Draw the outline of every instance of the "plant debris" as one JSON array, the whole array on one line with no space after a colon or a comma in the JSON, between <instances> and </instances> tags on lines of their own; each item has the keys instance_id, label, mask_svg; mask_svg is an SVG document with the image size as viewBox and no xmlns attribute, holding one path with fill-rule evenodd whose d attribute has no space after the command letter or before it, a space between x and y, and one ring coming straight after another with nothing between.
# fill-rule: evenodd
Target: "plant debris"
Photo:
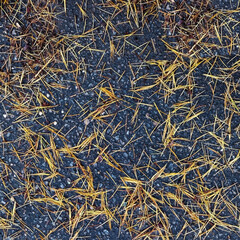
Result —
<instances>
[{"instance_id":1,"label":"plant debris","mask_svg":"<svg viewBox=\"0 0 240 240\"><path fill-rule=\"evenodd\" d=\"M0 76L1 109L0 142L1 149L0 168L0 239L7 239L154 239L213 239L218 234L219 239L239 239L239 198L240 120L240 102L239 3L230 0L226 9L209 0L105 0L101 1L91 0L36 0L3 0L0 4L0 49L1 53Z\"/></svg>"}]
</instances>

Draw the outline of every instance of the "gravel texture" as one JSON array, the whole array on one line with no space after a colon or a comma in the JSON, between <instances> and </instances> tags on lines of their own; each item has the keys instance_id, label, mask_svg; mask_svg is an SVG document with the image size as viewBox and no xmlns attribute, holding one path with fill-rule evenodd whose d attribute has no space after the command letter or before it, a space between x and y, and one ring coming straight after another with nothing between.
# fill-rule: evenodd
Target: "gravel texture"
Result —
<instances>
[{"instance_id":1,"label":"gravel texture","mask_svg":"<svg viewBox=\"0 0 240 240\"><path fill-rule=\"evenodd\" d=\"M164 12L174 11L175 3L163 3L154 16L149 16L144 24L140 20L138 27L132 17L128 18L126 7L119 11L104 3L112 1L93 1L68 0L65 14L63 1L57 1L52 5L57 13L56 26L56 36L69 36L65 46L67 54L63 57L68 60L67 67L62 60L52 66L63 70L53 76L50 71L36 88L23 90L27 101L35 101L35 106L31 105L31 114L21 111L9 99L12 93L4 94L4 85L1 86L1 105L0 110L1 144L0 219L0 239L122 239L239 239L239 171L240 129L239 112L240 102L239 67L229 78L231 96L236 105L226 106L228 86L222 78L215 79L210 76L221 76L240 60L239 49L239 25L230 22L231 34L224 27L222 34L237 39L229 55L228 48L212 48L208 51L200 49L198 53L199 59L211 57L215 67L210 69L211 64L201 64L189 75L189 68L183 64L190 66L190 60L184 56L177 59L175 54L167 48L165 42L177 47L178 43L169 29L164 27ZM4 64L11 44L6 36L22 36L17 28L8 28L9 20L4 16L0 21L1 73L5 70ZM126 178L141 181L139 191L149 214L153 216L149 222L144 220L144 211L138 206L132 211L125 193L133 194L137 186ZM157 85L147 89L161 77L162 72L174 64L178 64L174 76L177 86L188 86L188 75L192 78L194 87L190 90L184 87L178 89L173 82L166 81L161 90ZM86 211L102 211L102 205L106 205L115 215L110 228L106 214L100 214L95 217L81 221L81 207L86 206ZM223 11L237 8L237 1L213 1L214 8ZM211 204L199 207L201 192L208 194L207 190L220 193L215 198L210 194ZM22 73L21 61L13 54L11 74ZM51 161L50 150L52 140L59 154L52 168L46 159ZM236 227L223 228L214 218L210 220L205 215L207 211L218 217L225 223ZM35 95L39 90L45 102L45 108L39 107L38 99L28 99L31 94ZM28 22L23 14L26 9L23 5L17 16L27 28ZM91 198L81 193L80 189L104 193ZM175 128L174 140L165 145L163 140ZM196 212L203 222L208 219L204 228L193 219ZM164 215L168 218L169 238L163 237L167 235L164 229ZM167 177L159 177L151 181L152 177L162 168ZM35 143L39 141L39 145L35 149L37 153L34 157L29 138ZM79 221L71 230L71 217L75 220L78 213ZM229 15L239 21L239 10ZM140 232L144 233L149 227L149 238L141 237ZM153 201L157 201L162 212L157 213ZM231 138L228 134L229 123L226 119L231 119ZM124 214L126 207L130 209L123 225ZM22 42L23 51L32 44ZM172 195L178 196L182 203L173 200ZM172 89L168 96L162 89ZM198 117L187 120L195 113L199 113ZM78 146L92 138L83 148ZM138 91L142 86L146 86L146 90ZM79 5L87 15L82 15ZM192 208L192 215L185 209ZM53 168L58 173L53 177ZM146 194L151 193L155 200ZM31 129L32 134L25 129ZM161 67L161 60L165 65ZM169 115L171 119L167 125ZM58 88L56 84L63 86Z\"/></svg>"}]
</instances>

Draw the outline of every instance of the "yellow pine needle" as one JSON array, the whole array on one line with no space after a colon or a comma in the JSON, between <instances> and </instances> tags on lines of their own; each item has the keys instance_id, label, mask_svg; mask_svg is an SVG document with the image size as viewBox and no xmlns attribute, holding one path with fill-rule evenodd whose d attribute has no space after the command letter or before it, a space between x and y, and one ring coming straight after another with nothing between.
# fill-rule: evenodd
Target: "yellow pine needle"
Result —
<instances>
[{"instance_id":1,"label":"yellow pine needle","mask_svg":"<svg viewBox=\"0 0 240 240\"><path fill-rule=\"evenodd\" d=\"M35 78L36 80L34 81L38 81L37 78L40 73L47 67L49 63L53 60L54 56L48 60L45 64L38 72L35 76Z\"/></svg>"},{"instance_id":2,"label":"yellow pine needle","mask_svg":"<svg viewBox=\"0 0 240 240\"><path fill-rule=\"evenodd\" d=\"M52 174L47 177L44 178L44 182L46 180L52 179L58 176L64 177L64 175L60 174L57 172L53 172Z\"/></svg>"},{"instance_id":3,"label":"yellow pine needle","mask_svg":"<svg viewBox=\"0 0 240 240\"><path fill-rule=\"evenodd\" d=\"M121 165L118 163L117 162L112 156L106 153L104 153L103 156L102 156L105 161L106 161L108 165L114 168L119 171L123 172Z\"/></svg>"},{"instance_id":4,"label":"yellow pine needle","mask_svg":"<svg viewBox=\"0 0 240 240\"><path fill-rule=\"evenodd\" d=\"M84 19L84 17L88 17L87 13L85 12L81 6L77 3L76 3L83 17Z\"/></svg>"},{"instance_id":5,"label":"yellow pine needle","mask_svg":"<svg viewBox=\"0 0 240 240\"><path fill-rule=\"evenodd\" d=\"M137 105L132 118L131 120L131 124L134 124L135 120L137 120L137 116L139 111L139 108L140 104L137 104Z\"/></svg>"},{"instance_id":6,"label":"yellow pine needle","mask_svg":"<svg viewBox=\"0 0 240 240\"><path fill-rule=\"evenodd\" d=\"M59 148L59 152L68 153L75 153L83 151L87 146L91 144L94 139L96 138L96 134L91 134L91 135L81 142L80 144L73 147L68 147L65 143L65 147L60 149Z\"/></svg>"},{"instance_id":7,"label":"yellow pine needle","mask_svg":"<svg viewBox=\"0 0 240 240\"><path fill-rule=\"evenodd\" d=\"M193 113L190 112L189 113L186 117L184 121L182 122L185 123L191 121L196 118L203 113L205 112L203 111L201 111L197 113L192 112ZM193 115L191 114L194 113L193 114ZM189 116L191 115L193 116Z\"/></svg>"},{"instance_id":8,"label":"yellow pine needle","mask_svg":"<svg viewBox=\"0 0 240 240\"><path fill-rule=\"evenodd\" d=\"M233 166L237 161L238 163L238 161L240 158L240 151L239 149L237 156L233 159L228 161L228 166L233 167Z\"/></svg>"},{"instance_id":9,"label":"yellow pine needle","mask_svg":"<svg viewBox=\"0 0 240 240\"><path fill-rule=\"evenodd\" d=\"M41 198L34 198L30 200L34 202L39 202L50 203L57 206L62 207L64 207L64 205L62 201L53 199L49 197L45 197Z\"/></svg>"},{"instance_id":10,"label":"yellow pine needle","mask_svg":"<svg viewBox=\"0 0 240 240\"><path fill-rule=\"evenodd\" d=\"M0 229L5 230L11 229L13 228L12 224L13 225L11 220L7 219L4 219L2 216L0 219Z\"/></svg>"},{"instance_id":11,"label":"yellow pine needle","mask_svg":"<svg viewBox=\"0 0 240 240\"><path fill-rule=\"evenodd\" d=\"M164 172L165 169L167 165L166 165L163 167L156 173L151 177L150 182L153 182L160 177L161 177L161 176Z\"/></svg>"},{"instance_id":12,"label":"yellow pine needle","mask_svg":"<svg viewBox=\"0 0 240 240\"><path fill-rule=\"evenodd\" d=\"M159 84L154 84L152 85L144 86L136 88L133 90L132 91L134 92L138 92L148 90L153 88Z\"/></svg>"},{"instance_id":13,"label":"yellow pine needle","mask_svg":"<svg viewBox=\"0 0 240 240\"><path fill-rule=\"evenodd\" d=\"M65 57L64 56L63 52L64 51L60 50L60 54L62 58L62 60L67 70L68 70L68 64Z\"/></svg>"},{"instance_id":14,"label":"yellow pine needle","mask_svg":"<svg viewBox=\"0 0 240 240\"><path fill-rule=\"evenodd\" d=\"M11 200L14 204L13 209L11 215L11 221L14 222L15 215L16 211L16 204L17 204L14 198L12 196Z\"/></svg>"},{"instance_id":15,"label":"yellow pine needle","mask_svg":"<svg viewBox=\"0 0 240 240\"><path fill-rule=\"evenodd\" d=\"M64 10L66 14L67 8L67 6L66 1L68 0L63 0L64 6Z\"/></svg>"},{"instance_id":16,"label":"yellow pine needle","mask_svg":"<svg viewBox=\"0 0 240 240\"><path fill-rule=\"evenodd\" d=\"M112 40L110 40L110 56L112 60L116 52L116 49Z\"/></svg>"},{"instance_id":17,"label":"yellow pine needle","mask_svg":"<svg viewBox=\"0 0 240 240\"><path fill-rule=\"evenodd\" d=\"M214 28L218 39L222 46L222 40L220 36L216 25L214 25Z\"/></svg>"},{"instance_id":18,"label":"yellow pine needle","mask_svg":"<svg viewBox=\"0 0 240 240\"><path fill-rule=\"evenodd\" d=\"M224 139L218 136L212 132L208 132L211 136L215 138L223 150L224 149L226 148L224 147L229 145L226 143L225 143Z\"/></svg>"},{"instance_id":19,"label":"yellow pine needle","mask_svg":"<svg viewBox=\"0 0 240 240\"><path fill-rule=\"evenodd\" d=\"M112 88L111 87L111 91L110 91L103 87L100 87L99 90L104 93L109 97L113 99L116 99L116 97L114 93Z\"/></svg>"},{"instance_id":20,"label":"yellow pine needle","mask_svg":"<svg viewBox=\"0 0 240 240\"><path fill-rule=\"evenodd\" d=\"M133 183L137 185L141 185L142 183L142 181L128 177L123 177L121 178L124 183Z\"/></svg>"},{"instance_id":21,"label":"yellow pine needle","mask_svg":"<svg viewBox=\"0 0 240 240\"><path fill-rule=\"evenodd\" d=\"M41 151L41 154L44 160L48 163L49 167L53 173L54 171L55 173L56 167L54 161L54 159L52 157L50 152L46 151L46 153L43 151Z\"/></svg>"},{"instance_id":22,"label":"yellow pine needle","mask_svg":"<svg viewBox=\"0 0 240 240\"><path fill-rule=\"evenodd\" d=\"M218 76L207 74L202 74L207 77L208 77L219 80L224 79L225 79L225 76Z\"/></svg>"}]
</instances>

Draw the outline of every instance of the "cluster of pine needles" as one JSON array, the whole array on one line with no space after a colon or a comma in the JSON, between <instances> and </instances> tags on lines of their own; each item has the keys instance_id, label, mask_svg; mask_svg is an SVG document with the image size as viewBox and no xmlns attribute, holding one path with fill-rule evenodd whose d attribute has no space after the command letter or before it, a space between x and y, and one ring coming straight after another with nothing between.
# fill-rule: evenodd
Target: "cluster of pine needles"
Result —
<instances>
[{"instance_id":1,"label":"cluster of pine needles","mask_svg":"<svg viewBox=\"0 0 240 240\"><path fill-rule=\"evenodd\" d=\"M0 230L5 238L18 239L23 235L36 234L19 213L27 205L34 206L43 215L56 216L49 219L57 226L45 234L40 227L36 239L51 239L52 234L62 229L69 234L69 239L80 239L82 233L93 224L110 228L117 226L122 231L128 231L132 239L177 239L194 235L195 238L203 239L216 230L239 234L239 209L236 201L239 197L238 184L227 185L226 170L230 175L236 170L240 156L240 150L231 146L233 135L240 139L240 123L232 127L232 120L240 117L240 83L236 79L240 70L240 60L234 52L238 51L240 41L235 29L239 29L239 7L232 10L216 10L210 0L108 0L96 1L84 0L80 1L32 0L2 0L0 7L2 22L1 38L6 40L0 44L1 55L0 84L2 122L9 121L9 125L5 128L1 127L1 156L0 160L1 172L1 192L4 196L5 201L0 203ZM87 81L88 66L80 55L85 51L92 57L97 51L102 56L94 70L103 78L106 70L104 60L107 55L105 49L97 49L95 41L98 37L109 50L110 61L125 55L126 48L131 47L139 62L129 62L127 67L132 75L129 95L123 96L107 77L91 89L98 98L95 108L89 108L90 101L83 105L75 101L80 110L77 114L72 112L73 108L69 106L61 121L77 116L84 127L75 146L71 144L71 133L77 130L73 128L66 132L57 120L52 121L48 119L47 112L58 113L59 92L68 91L70 85L75 85L77 94L83 94L89 91L84 88L82 82ZM60 16L66 15L71 3L79 12L79 17L83 23L96 16L86 10L89 2L102 12L110 14L108 19L101 19L103 36L100 36L97 27L84 30L81 34L68 34L57 27ZM129 40L135 36L142 36L151 23L158 20L160 15L163 19L159 27L165 33L157 39L164 48L166 58L148 58L150 52L157 53L156 42L151 40L139 46ZM220 117L217 113L212 123L206 121L200 126L197 120L206 118L206 108L197 104L203 93L198 83L201 77L212 93L209 109L218 101L222 101L224 111ZM119 132L127 134L127 122L114 120L120 114L124 115L126 110L132 112L130 122L134 132L127 143L117 149L106 136L110 128L112 138ZM152 150L154 158L143 149L137 160L126 164L115 159L115 155L135 148L141 140L158 145ZM94 166L107 165L105 175L113 182L114 189L100 187L95 179ZM159 98L167 104L174 94L188 97L172 104L168 112L160 108L157 102L145 102L146 93L149 99ZM124 17L121 24L128 24L133 30L124 35L120 34L114 20L119 15ZM72 178L63 174L62 169L67 158L71 161L75 174ZM144 122L139 121L142 108L157 112L157 116L146 113L145 119L151 123L152 130L147 128ZM211 184L207 181L209 176L222 176L221 183ZM68 186L58 189L54 184L56 178L68 182ZM20 172L7 160L11 155L19 164ZM113 179L107 169L112 169L118 173L119 179ZM7 138L7 134L11 126L16 130L12 139ZM138 129L143 129L148 138L137 137ZM57 218L63 213L68 217L62 221ZM120 202L113 205L112 200L116 195ZM177 224L181 227L177 233L172 230ZM124 74L115 72L120 82ZM180 157L181 150L188 152L186 156ZM195 74L202 71L201 67L206 70L202 76ZM155 132L160 135L160 143L154 136ZM148 69L147 74L141 74L141 69ZM228 197L231 191L236 193L234 197ZM45 162L46 169L38 167ZM14 188L14 180L20 188ZM218 94L219 84L223 90ZM76 18L69 13L69 18ZM113 30L116 34L110 37ZM131 101L137 102L134 106ZM175 218L176 222L170 222Z\"/></svg>"}]
</instances>

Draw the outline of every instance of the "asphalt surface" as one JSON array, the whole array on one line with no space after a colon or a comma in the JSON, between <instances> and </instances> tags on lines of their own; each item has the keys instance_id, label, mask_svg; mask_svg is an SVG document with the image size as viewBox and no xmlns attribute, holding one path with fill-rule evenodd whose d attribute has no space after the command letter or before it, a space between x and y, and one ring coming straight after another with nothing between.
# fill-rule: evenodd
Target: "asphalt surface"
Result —
<instances>
[{"instance_id":1,"label":"asphalt surface","mask_svg":"<svg viewBox=\"0 0 240 240\"><path fill-rule=\"evenodd\" d=\"M46 132L39 123L46 124L52 123L54 127L66 135L69 147L78 145L80 137L84 131L84 138L88 137L97 131L104 132L104 138L99 138L99 145L103 148L107 147L111 155L122 168L125 174L111 167L104 161L93 162L99 157L99 149L93 147L91 151L83 151L76 154L85 167L90 166L94 180L93 184L95 188L107 190L109 199L108 204L110 208L120 206L124 198L124 191L118 191L113 195L122 183L121 177L128 176L132 178L136 178L134 166L146 166L150 162L156 162L159 168L166 166L165 173L178 173L181 169L169 148L160 153L162 146L162 134L164 130L164 124L159 124L156 130L156 123L165 121L166 115L161 117L155 106L162 112L167 114L172 111L174 104L192 99L192 107L196 104L198 111L204 111L195 121L196 126L193 131L192 122L187 122L178 129L178 137L187 138L191 135L191 141L177 141L184 147L175 147L175 153L179 159L185 159L192 154L193 148L195 153L194 158L204 156L207 152L209 156L218 157L217 152L221 152L221 147L216 143L216 139L206 136L202 137L203 133L216 130L218 126L214 124L218 115L219 121L224 120L225 111L223 94L226 90L226 85L220 80L216 86L214 98L209 84L210 78L205 76L209 70L206 66L200 66L194 72L196 86L191 94L181 89L176 91L165 100L162 92L158 92L157 86L137 94L132 92L134 80L139 79L134 87L152 85L159 74L158 66L145 63L150 59L172 61L175 57L167 49L161 38L166 34L166 41L170 42L174 40L166 32L163 28L163 16L160 12L156 18L150 17L143 30L139 30L132 20L126 21L126 15L124 11L118 14L111 22L116 29L109 27L106 34L106 20L111 18L114 10L103 6L99 7L93 1L88 1L84 8L88 15L85 23L75 3L80 1L69 0L67 6L67 13L61 12L58 16L57 22L58 35L78 35L96 28L92 37L81 37L76 40L79 45L75 50L77 57L69 52L68 61L79 62L81 69L77 77L78 87L72 74L63 74L59 76L59 81L67 88L56 90L51 90L53 96L44 85L40 86L41 92L48 97L54 107L38 111L36 115L29 117L24 123L36 132ZM60 226L62 222L68 222L68 212L63 210L59 206L47 205L43 202L33 203L26 202L22 189L26 182L21 176L27 173L36 174L38 170L48 171L50 166L44 161L29 158L21 162L13 151L13 146L21 152L25 151L27 144L19 142L21 135L20 124L16 121L21 114L14 110L1 93L0 122L6 143L1 139L0 159L12 169L5 184L0 181L0 204L11 210L17 201L17 214L22 220L16 219L16 224L6 232L0 229L0 239L38 239L54 230L47 239L71 239L68 230ZM106 219L100 217L92 221L87 221L78 225L80 231L77 239L114 239L129 240L134 238L125 227L121 227L116 223L112 223L112 229L105 223ZM207 188L224 187L228 188L227 197L237 208L239 204L239 168L238 161L231 168L221 171L213 170L204 177ZM173 239L202 239L199 237L195 238L198 225L188 217L185 212L176 206L175 213L166 205L161 208L167 215ZM77 178L77 170L75 161L66 154L62 154L58 177L44 181L45 186L49 186L48 191L49 196L54 196L54 189L65 189L70 187ZM90 113L99 108L104 103L104 96L100 100L97 87L113 87L116 96L122 99L119 104L113 103L102 115L113 114L112 116L104 118L105 124L85 117ZM226 50L215 49L213 53L209 52L200 53L203 58L211 55L222 56L225 62L218 61L212 73L219 75L225 64L231 66L231 61L239 59L239 47L234 47L230 56ZM234 130L226 148L226 159L234 159L238 154L240 147L239 141L240 131ZM204 239L240 239L238 231L228 232L221 228L215 228ZM175 193L174 188L169 185L171 181L167 179L157 179L154 183L154 187L165 192ZM234 9L238 1L215 1L214 8L219 9ZM2 36L9 32L5 25L6 21L3 17L0 21L0 45L9 44L7 38ZM137 171L137 178L147 182L155 172L152 168L143 168L143 172ZM35 194L42 188L42 178L36 175L31 175L31 179L27 179L34 184ZM184 112L180 111L173 116L171 121L178 126L186 116ZM228 224L239 225L238 221L229 215L228 211L224 210L221 214ZM111 56L109 39L123 48L119 53ZM75 192L67 192L65 196L72 199L81 206L83 199L79 198ZM182 79L182 85L187 84L183 69L177 68L176 78ZM234 114L232 118L232 130L240 126L239 115ZM186 185L198 177L197 173L192 171L187 174ZM189 223L187 233L176 237L183 227L185 220ZM55 140L56 148L63 148L64 144L58 136ZM136 34L127 38L126 42L118 36L126 35L136 30ZM6 56L4 52L7 48L1 47L0 61L4 62ZM239 83L240 72L236 72L232 80L235 84ZM209 170L209 166L200 166L199 171L203 174ZM6 217L6 210L1 210L0 215L1 219ZM233 97L239 100L240 87ZM232 35L237 35L240 31L237 25ZM117 132L113 131L120 122L121 129ZM46 78L50 84L55 79L50 76ZM60 3L57 9L62 12L64 6ZM11 64L18 71L17 61ZM225 165L225 160L220 158L219 164ZM0 169L4 174L5 168L2 163ZM101 201L96 200L96 207L101 205ZM186 204L192 205L191 201L186 199ZM58 64L61 68L65 69L64 64ZM147 133L152 133L150 141ZM235 17L240 20L238 12ZM134 116L137 108L138 116ZM168 10L168 5L163 8ZM155 50L151 43L154 42ZM182 181L181 176L177 181ZM156 237L152 239L163 239Z\"/></svg>"}]
</instances>

